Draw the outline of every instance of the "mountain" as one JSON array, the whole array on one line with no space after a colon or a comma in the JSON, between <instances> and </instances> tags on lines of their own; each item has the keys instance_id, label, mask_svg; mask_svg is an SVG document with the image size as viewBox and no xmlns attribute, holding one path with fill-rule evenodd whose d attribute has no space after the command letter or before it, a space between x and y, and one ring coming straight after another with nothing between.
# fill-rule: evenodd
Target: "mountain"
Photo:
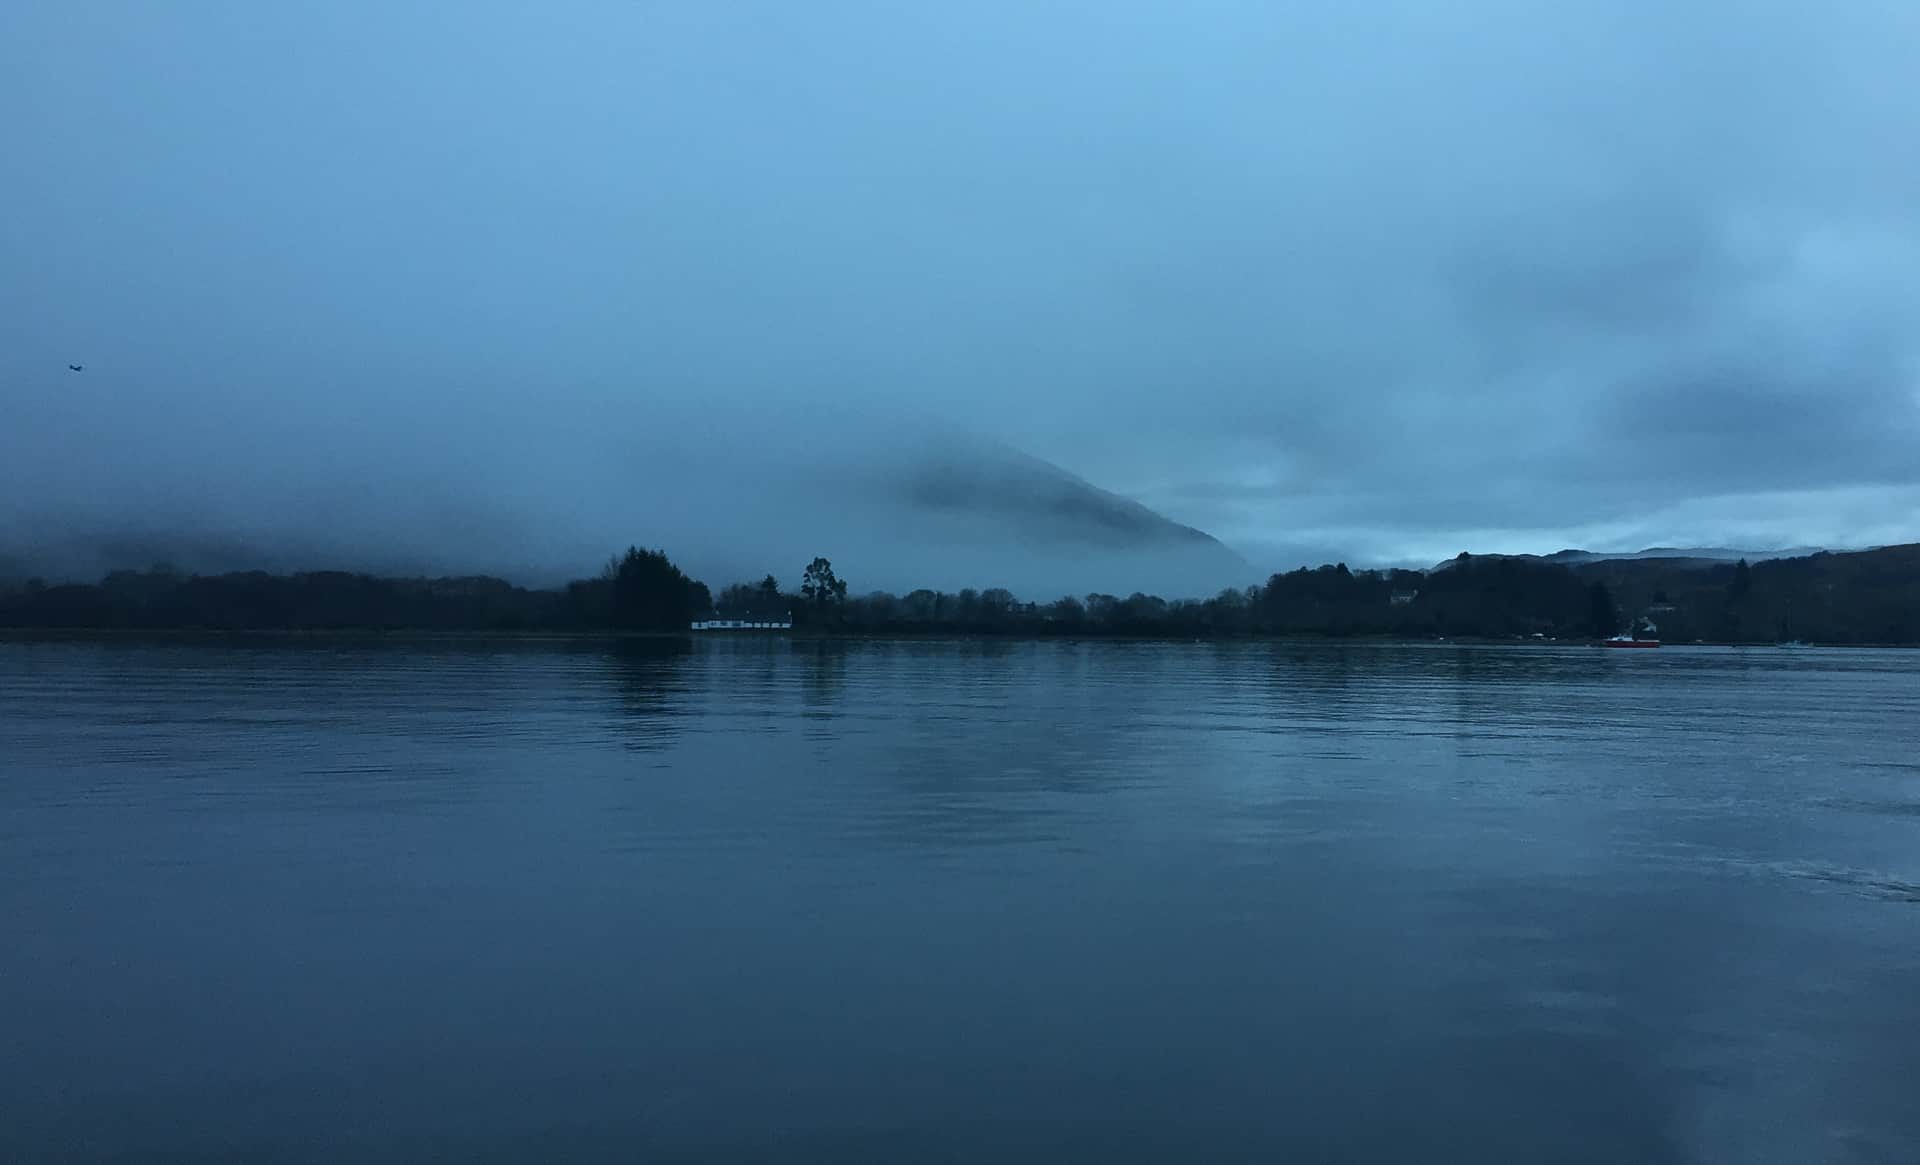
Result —
<instances>
[{"instance_id":1,"label":"mountain","mask_svg":"<svg viewBox=\"0 0 1920 1165\"><path fill-rule=\"evenodd\" d=\"M1743 558L1750 563L1808 556L1823 552L1823 548L1811 547L1765 550L1751 550L1720 548L1689 548L1653 547L1637 551L1599 552L1575 549L1566 549L1547 555L1522 554L1508 555L1471 555L1476 559L1507 559L1544 562L1572 567L1604 562L1629 561L1659 561L1678 568L1700 568L1733 563ZM1437 564L1431 570L1444 570L1456 560L1450 559Z\"/></svg>"},{"instance_id":2,"label":"mountain","mask_svg":"<svg viewBox=\"0 0 1920 1165\"><path fill-rule=\"evenodd\" d=\"M606 463L584 459L565 474L436 481L411 488L310 486L273 504L142 507L130 499L121 511L35 514L14 525L0 520L0 584L37 575L52 581L94 581L110 571L167 563L185 572L350 570L393 576L496 575L538 587L589 574L628 543L663 548L691 574L716 588L773 574L792 589L814 556L828 556L856 591L1006 587L1031 600L1094 592L1198 597L1255 581L1255 570L1217 540L1036 457L989 441L903 426L876 443L870 430L790 440L774 426L733 430L725 447L693 441ZM251 499L255 493L237 480L223 498Z\"/></svg>"},{"instance_id":3,"label":"mountain","mask_svg":"<svg viewBox=\"0 0 1920 1165\"><path fill-rule=\"evenodd\" d=\"M1206 532L1172 521L1140 503L1098 487L1053 464L1008 448L981 448L962 456L930 456L905 472L900 482L904 498L923 512L990 516L1011 536L1021 540L1120 548L1203 549L1240 559Z\"/></svg>"},{"instance_id":4,"label":"mountain","mask_svg":"<svg viewBox=\"0 0 1920 1165\"><path fill-rule=\"evenodd\" d=\"M1747 572L1723 560L1700 566L1697 559L1623 557L1580 564L1569 568L1583 581L1605 583L1624 612L1644 613L1656 623L1663 637L1676 641L1772 642L1797 639L1811 642L1909 644L1920 638L1920 543L1849 552L1818 551L1809 555L1751 560Z\"/></svg>"},{"instance_id":5,"label":"mountain","mask_svg":"<svg viewBox=\"0 0 1920 1165\"><path fill-rule=\"evenodd\" d=\"M1257 573L1241 556L1205 532L1173 520L1136 501L1099 487L1055 464L1000 444L942 434L903 442L848 482L866 530L839 530L835 545L845 545L857 578L876 574L875 584L897 589L915 587L1006 586L1027 597L1044 598L1065 594L1150 592L1176 596L1210 595L1223 588L1246 586Z\"/></svg>"},{"instance_id":6,"label":"mountain","mask_svg":"<svg viewBox=\"0 0 1920 1165\"><path fill-rule=\"evenodd\" d=\"M1603 561L1640 560L1670 560L1697 564L1730 563L1744 558L1750 563L1787 558L1805 557L1821 552L1824 548L1804 547L1770 550L1653 547L1633 552L1598 552L1570 549L1546 556L1544 560L1571 566Z\"/></svg>"}]
</instances>

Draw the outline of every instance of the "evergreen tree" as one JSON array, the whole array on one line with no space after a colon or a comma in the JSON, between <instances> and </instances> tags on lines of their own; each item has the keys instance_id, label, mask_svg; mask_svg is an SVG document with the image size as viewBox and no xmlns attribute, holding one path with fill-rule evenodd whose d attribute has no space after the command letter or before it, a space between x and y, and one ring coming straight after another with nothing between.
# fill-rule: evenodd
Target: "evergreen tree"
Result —
<instances>
[{"instance_id":1,"label":"evergreen tree","mask_svg":"<svg viewBox=\"0 0 1920 1165\"><path fill-rule=\"evenodd\" d=\"M1595 636L1604 638L1615 634L1619 628L1619 611L1605 582L1595 581L1589 589L1589 617L1590 629Z\"/></svg>"},{"instance_id":2,"label":"evergreen tree","mask_svg":"<svg viewBox=\"0 0 1920 1165\"><path fill-rule=\"evenodd\" d=\"M1729 598L1736 600L1744 597L1750 592L1752 584L1750 567L1746 559L1742 558L1736 562L1733 578L1728 587Z\"/></svg>"},{"instance_id":3,"label":"evergreen tree","mask_svg":"<svg viewBox=\"0 0 1920 1165\"><path fill-rule=\"evenodd\" d=\"M688 621L700 611L694 583L669 560L663 551L630 547L624 555L609 562L603 575L610 584L609 608L612 622L618 627L637 630L684 630Z\"/></svg>"}]
</instances>

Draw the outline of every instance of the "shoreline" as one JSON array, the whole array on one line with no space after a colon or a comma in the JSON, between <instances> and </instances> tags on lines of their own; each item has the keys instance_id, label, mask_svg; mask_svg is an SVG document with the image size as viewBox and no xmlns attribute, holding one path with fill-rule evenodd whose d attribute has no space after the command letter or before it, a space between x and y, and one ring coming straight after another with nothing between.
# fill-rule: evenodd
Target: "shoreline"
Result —
<instances>
[{"instance_id":1,"label":"shoreline","mask_svg":"<svg viewBox=\"0 0 1920 1165\"><path fill-rule=\"evenodd\" d=\"M351 628L68 628L0 627L0 643L259 640L280 641L502 642L567 644L622 642L784 642L795 643L904 642L1117 642L1183 644L1257 644L1544 648L1601 647L1601 639L1448 636L1422 637L1383 635L1240 634L1201 636L1181 635L1018 632L938 630L918 631L644 631L583 628L578 630ZM1790 646L1771 641L1693 641L1662 643L1660 649L1713 648L1783 650L1920 650L1920 645L1882 642L1854 643L1805 642Z\"/></svg>"}]
</instances>

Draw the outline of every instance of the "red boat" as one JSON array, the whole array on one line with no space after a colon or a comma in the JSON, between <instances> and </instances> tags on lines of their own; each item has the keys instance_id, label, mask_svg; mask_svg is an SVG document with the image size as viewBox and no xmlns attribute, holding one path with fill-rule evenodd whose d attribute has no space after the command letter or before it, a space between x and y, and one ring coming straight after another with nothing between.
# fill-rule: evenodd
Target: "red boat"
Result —
<instances>
[{"instance_id":1,"label":"red boat","mask_svg":"<svg viewBox=\"0 0 1920 1165\"><path fill-rule=\"evenodd\" d=\"M1620 634L1601 640L1601 646L1612 648L1658 648L1661 642L1657 639L1641 638L1634 635Z\"/></svg>"}]
</instances>

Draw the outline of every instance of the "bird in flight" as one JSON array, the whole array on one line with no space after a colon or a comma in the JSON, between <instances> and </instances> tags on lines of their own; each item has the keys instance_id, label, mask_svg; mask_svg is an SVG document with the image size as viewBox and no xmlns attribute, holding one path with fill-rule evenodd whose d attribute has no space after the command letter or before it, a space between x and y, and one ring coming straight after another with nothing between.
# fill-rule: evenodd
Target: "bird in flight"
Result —
<instances>
[{"instance_id":1,"label":"bird in flight","mask_svg":"<svg viewBox=\"0 0 1920 1165\"><path fill-rule=\"evenodd\" d=\"M84 366L80 364L73 364L71 363L67 366L69 370L77 373L83 371Z\"/></svg>"}]
</instances>

